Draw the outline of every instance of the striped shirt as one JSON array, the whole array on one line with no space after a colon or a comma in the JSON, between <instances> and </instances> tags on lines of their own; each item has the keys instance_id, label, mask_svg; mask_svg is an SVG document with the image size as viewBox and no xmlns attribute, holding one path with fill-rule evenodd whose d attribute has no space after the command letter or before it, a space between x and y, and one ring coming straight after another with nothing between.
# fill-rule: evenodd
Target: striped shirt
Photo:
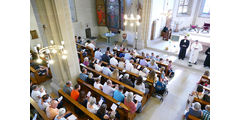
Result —
<instances>
[{"instance_id":1,"label":"striped shirt","mask_svg":"<svg viewBox=\"0 0 240 120\"><path fill-rule=\"evenodd\" d=\"M210 120L210 112L206 110L203 110L203 116L201 120Z\"/></svg>"}]
</instances>

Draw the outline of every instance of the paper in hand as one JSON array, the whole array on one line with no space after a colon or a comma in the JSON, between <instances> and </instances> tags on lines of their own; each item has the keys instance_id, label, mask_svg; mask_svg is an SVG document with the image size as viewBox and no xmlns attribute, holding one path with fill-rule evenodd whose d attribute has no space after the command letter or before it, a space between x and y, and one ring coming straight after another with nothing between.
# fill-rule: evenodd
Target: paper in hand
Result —
<instances>
[{"instance_id":1,"label":"paper in hand","mask_svg":"<svg viewBox=\"0 0 240 120\"><path fill-rule=\"evenodd\" d=\"M141 65L140 65L136 68L139 69L141 68Z\"/></svg>"},{"instance_id":2,"label":"paper in hand","mask_svg":"<svg viewBox=\"0 0 240 120\"><path fill-rule=\"evenodd\" d=\"M66 118L69 120L77 120L77 117L76 116L72 114L72 115Z\"/></svg>"},{"instance_id":3,"label":"paper in hand","mask_svg":"<svg viewBox=\"0 0 240 120\"><path fill-rule=\"evenodd\" d=\"M98 105L100 105L101 106L103 102L103 100L101 98L98 103Z\"/></svg>"},{"instance_id":4,"label":"paper in hand","mask_svg":"<svg viewBox=\"0 0 240 120\"><path fill-rule=\"evenodd\" d=\"M128 95L128 91L126 91L124 95L127 96Z\"/></svg>"},{"instance_id":5,"label":"paper in hand","mask_svg":"<svg viewBox=\"0 0 240 120\"><path fill-rule=\"evenodd\" d=\"M113 103L111 107L111 108L114 112L117 108L117 105Z\"/></svg>"},{"instance_id":6,"label":"paper in hand","mask_svg":"<svg viewBox=\"0 0 240 120\"><path fill-rule=\"evenodd\" d=\"M62 96L58 98L59 103L63 98Z\"/></svg>"},{"instance_id":7,"label":"paper in hand","mask_svg":"<svg viewBox=\"0 0 240 120\"><path fill-rule=\"evenodd\" d=\"M123 75L121 74L119 77L119 79L122 78Z\"/></svg>"},{"instance_id":8,"label":"paper in hand","mask_svg":"<svg viewBox=\"0 0 240 120\"><path fill-rule=\"evenodd\" d=\"M136 94L135 99L136 100L140 102L141 102L143 97Z\"/></svg>"},{"instance_id":9,"label":"paper in hand","mask_svg":"<svg viewBox=\"0 0 240 120\"><path fill-rule=\"evenodd\" d=\"M91 92L89 91L87 95L89 98L91 96Z\"/></svg>"}]
</instances>

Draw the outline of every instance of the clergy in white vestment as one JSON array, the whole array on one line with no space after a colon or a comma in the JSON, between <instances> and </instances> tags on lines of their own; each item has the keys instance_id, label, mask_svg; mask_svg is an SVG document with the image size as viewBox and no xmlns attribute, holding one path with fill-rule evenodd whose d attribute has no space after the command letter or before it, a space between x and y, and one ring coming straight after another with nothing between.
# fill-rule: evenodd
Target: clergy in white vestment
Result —
<instances>
[{"instance_id":1,"label":"clergy in white vestment","mask_svg":"<svg viewBox=\"0 0 240 120\"><path fill-rule=\"evenodd\" d=\"M197 41L199 40L196 40L196 41L192 43L191 47L191 51L189 61L189 63L193 63L196 64L197 62L198 57L199 53L199 52L203 50L202 45L202 44Z\"/></svg>"}]
</instances>

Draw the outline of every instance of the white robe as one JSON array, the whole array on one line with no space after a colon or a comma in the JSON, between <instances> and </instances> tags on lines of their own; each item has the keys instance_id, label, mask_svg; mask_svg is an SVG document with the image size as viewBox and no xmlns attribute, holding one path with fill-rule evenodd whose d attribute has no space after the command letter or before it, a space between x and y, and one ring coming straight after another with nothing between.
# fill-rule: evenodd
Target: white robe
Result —
<instances>
[{"instance_id":1,"label":"white robe","mask_svg":"<svg viewBox=\"0 0 240 120\"><path fill-rule=\"evenodd\" d=\"M189 62L194 63L196 62L198 58L199 52L203 50L202 45L201 43L196 44L196 42L194 42L191 46L191 51L190 55Z\"/></svg>"}]
</instances>

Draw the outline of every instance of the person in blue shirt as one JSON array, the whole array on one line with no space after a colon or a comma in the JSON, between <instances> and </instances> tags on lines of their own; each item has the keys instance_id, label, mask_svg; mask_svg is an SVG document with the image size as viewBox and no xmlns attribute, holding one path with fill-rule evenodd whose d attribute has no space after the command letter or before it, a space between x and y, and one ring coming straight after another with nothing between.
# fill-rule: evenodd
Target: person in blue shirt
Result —
<instances>
[{"instance_id":1,"label":"person in blue shirt","mask_svg":"<svg viewBox=\"0 0 240 120\"><path fill-rule=\"evenodd\" d=\"M124 53L120 53L119 55L120 59L121 57L125 57L125 54Z\"/></svg>"},{"instance_id":2,"label":"person in blue shirt","mask_svg":"<svg viewBox=\"0 0 240 120\"><path fill-rule=\"evenodd\" d=\"M119 90L115 90L113 96L113 98L120 102L124 102L124 97L123 90L124 88L121 84L119 87Z\"/></svg>"},{"instance_id":3,"label":"person in blue shirt","mask_svg":"<svg viewBox=\"0 0 240 120\"><path fill-rule=\"evenodd\" d=\"M126 60L130 60L132 57L130 53L128 52L129 53L125 53L124 59Z\"/></svg>"},{"instance_id":4,"label":"person in blue shirt","mask_svg":"<svg viewBox=\"0 0 240 120\"><path fill-rule=\"evenodd\" d=\"M111 76L112 72L110 69L110 64L107 65L107 66L103 68L102 73L106 75Z\"/></svg>"},{"instance_id":5,"label":"person in blue shirt","mask_svg":"<svg viewBox=\"0 0 240 120\"><path fill-rule=\"evenodd\" d=\"M158 80L155 86L155 92L158 93L163 94L166 88L166 85L162 82L159 80Z\"/></svg>"},{"instance_id":6,"label":"person in blue shirt","mask_svg":"<svg viewBox=\"0 0 240 120\"><path fill-rule=\"evenodd\" d=\"M87 69L83 68L83 72L81 74L80 72L79 78L85 81L86 81L88 77L87 73Z\"/></svg>"}]
</instances>

